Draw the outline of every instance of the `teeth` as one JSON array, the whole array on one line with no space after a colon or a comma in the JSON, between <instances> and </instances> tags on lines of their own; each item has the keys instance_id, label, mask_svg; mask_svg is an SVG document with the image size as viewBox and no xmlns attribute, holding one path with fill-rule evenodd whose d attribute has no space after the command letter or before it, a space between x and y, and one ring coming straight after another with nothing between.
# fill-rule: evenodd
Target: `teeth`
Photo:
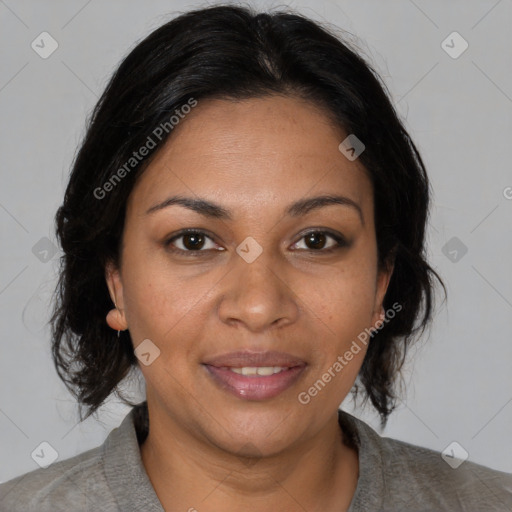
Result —
<instances>
[{"instance_id":1,"label":"teeth","mask_svg":"<svg viewBox=\"0 0 512 512\"><path fill-rule=\"evenodd\" d=\"M285 367L246 367L238 368L230 367L229 369L235 373L246 376L252 376L256 375L263 376L269 376L282 371L286 369Z\"/></svg>"}]
</instances>

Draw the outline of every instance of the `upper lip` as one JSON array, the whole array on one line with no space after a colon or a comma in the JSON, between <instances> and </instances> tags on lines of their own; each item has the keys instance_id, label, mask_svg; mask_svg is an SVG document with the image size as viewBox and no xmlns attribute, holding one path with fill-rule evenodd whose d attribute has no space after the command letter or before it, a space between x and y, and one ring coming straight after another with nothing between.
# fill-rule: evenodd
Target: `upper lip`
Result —
<instances>
[{"instance_id":1,"label":"upper lip","mask_svg":"<svg viewBox=\"0 0 512 512\"><path fill-rule=\"evenodd\" d=\"M232 367L236 368L247 367L267 367L271 366L288 367L302 366L306 364L304 360L284 352L272 351L263 351L259 352L251 351L238 351L219 355L208 359L203 363L211 366L220 367Z\"/></svg>"}]
</instances>

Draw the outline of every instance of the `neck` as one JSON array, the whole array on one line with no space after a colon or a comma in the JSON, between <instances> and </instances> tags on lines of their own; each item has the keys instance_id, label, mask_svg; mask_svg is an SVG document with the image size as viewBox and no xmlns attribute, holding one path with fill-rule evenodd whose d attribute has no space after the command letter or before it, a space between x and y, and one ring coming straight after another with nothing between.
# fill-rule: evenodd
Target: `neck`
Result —
<instances>
[{"instance_id":1,"label":"neck","mask_svg":"<svg viewBox=\"0 0 512 512\"><path fill-rule=\"evenodd\" d=\"M321 431L312 438L274 456L248 459L237 456L196 437L178 426L169 418L151 414L151 427L147 437L141 446L141 457L147 473L162 505L167 512L197 509L204 512L245 509L249 500L253 512L266 512L270 510L303 511L348 510L357 485L358 471L358 458L356 450L343 443L343 437L336 412Z\"/></svg>"}]
</instances>

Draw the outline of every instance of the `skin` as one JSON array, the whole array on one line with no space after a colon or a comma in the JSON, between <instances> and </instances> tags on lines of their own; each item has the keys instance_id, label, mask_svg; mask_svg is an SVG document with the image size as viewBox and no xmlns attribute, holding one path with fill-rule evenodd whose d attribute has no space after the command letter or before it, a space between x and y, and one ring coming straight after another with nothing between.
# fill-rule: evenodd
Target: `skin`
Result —
<instances>
[{"instance_id":1,"label":"skin","mask_svg":"<svg viewBox=\"0 0 512 512\"><path fill-rule=\"evenodd\" d=\"M128 328L135 347L149 338L161 353L149 366L140 365L146 384L151 429L141 449L142 462L165 510L231 511L249 507L253 511L304 511L347 510L356 488L359 468L357 452L345 445L337 418L337 409L352 387L366 353L365 346L306 406L297 400L298 393L305 391L348 349L359 333L375 324L382 314L382 303L393 268L379 271L373 212L372 183L358 160L350 162L337 148L347 134L313 104L293 97L273 96L242 101L202 100L178 126L137 182L128 200L120 269L109 263L105 277L116 308L108 313L107 322L115 330ZM245 400L222 391L201 365L208 357L242 349L286 351L308 363L296 384L276 397L261 401ZM233 220L211 219L177 204L146 214L147 209L176 194L213 201L232 212ZM164 243L182 228L196 228L207 233L199 257L172 253ZM336 205L323 206L297 218L283 213L296 200L328 194L346 196L360 207L362 218L355 207ZM249 264L235 250L250 235L263 248L260 256ZM307 233L322 229L341 234L350 244L328 253L337 243L327 232L325 242L308 243ZM194 242L184 236L169 246L193 253Z\"/></svg>"}]
</instances>

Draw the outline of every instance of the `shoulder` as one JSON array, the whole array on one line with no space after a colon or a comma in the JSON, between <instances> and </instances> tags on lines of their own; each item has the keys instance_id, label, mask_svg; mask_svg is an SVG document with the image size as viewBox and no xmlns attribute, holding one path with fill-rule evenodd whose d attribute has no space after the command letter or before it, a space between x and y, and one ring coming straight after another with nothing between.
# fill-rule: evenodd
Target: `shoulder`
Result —
<instances>
[{"instance_id":1,"label":"shoulder","mask_svg":"<svg viewBox=\"0 0 512 512\"><path fill-rule=\"evenodd\" d=\"M106 507L105 499L109 500L103 491L108 488L104 472L103 455L103 447L100 446L68 459L53 464L46 468L41 468L17 477L0 485L0 510L7 512L50 511L54 512L68 510L72 503L74 511L105 510L118 510ZM101 507L93 505L101 499Z\"/></svg>"},{"instance_id":2,"label":"shoulder","mask_svg":"<svg viewBox=\"0 0 512 512\"><path fill-rule=\"evenodd\" d=\"M144 468L139 451L139 442L147 433L147 410L144 403L133 408L125 417L121 424L110 432L102 445L65 460L53 464L46 468L32 471L0 485L0 512L101 512L133 512L143 510L147 512L164 512Z\"/></svg>"},{"instance_id":3,"label":"shoulder","mask_svg":"<svg viewBox=\"0 0 512 512\"><path fill-rule=\"evenodd\" d=\"M461 463L449 458L445 458L437 451L381 436L367 424L353 416L347 415L357 433L360 456L360 494L375 494L373 501L376 509L384 511L465 511L477 512L482 511L512 511L512 474L494 470L467 460Z\"/></svg>"},{"instance_id":4,"label":"shoulder","mask_svg":"<svg viewBox=\"0 0 512 512\"><path fill-rule=\"evenodd\" d=\"M391 494L399 498L404 507L423 502L431 506L435 505L447 510L496 511L512 511L512 474L501 472L467 460L462 462L453 458L443 458L440 452L389 438L381 438L384 480ZM404 493L404 485L408 489Z\"/></svg>"}]
</instances>

